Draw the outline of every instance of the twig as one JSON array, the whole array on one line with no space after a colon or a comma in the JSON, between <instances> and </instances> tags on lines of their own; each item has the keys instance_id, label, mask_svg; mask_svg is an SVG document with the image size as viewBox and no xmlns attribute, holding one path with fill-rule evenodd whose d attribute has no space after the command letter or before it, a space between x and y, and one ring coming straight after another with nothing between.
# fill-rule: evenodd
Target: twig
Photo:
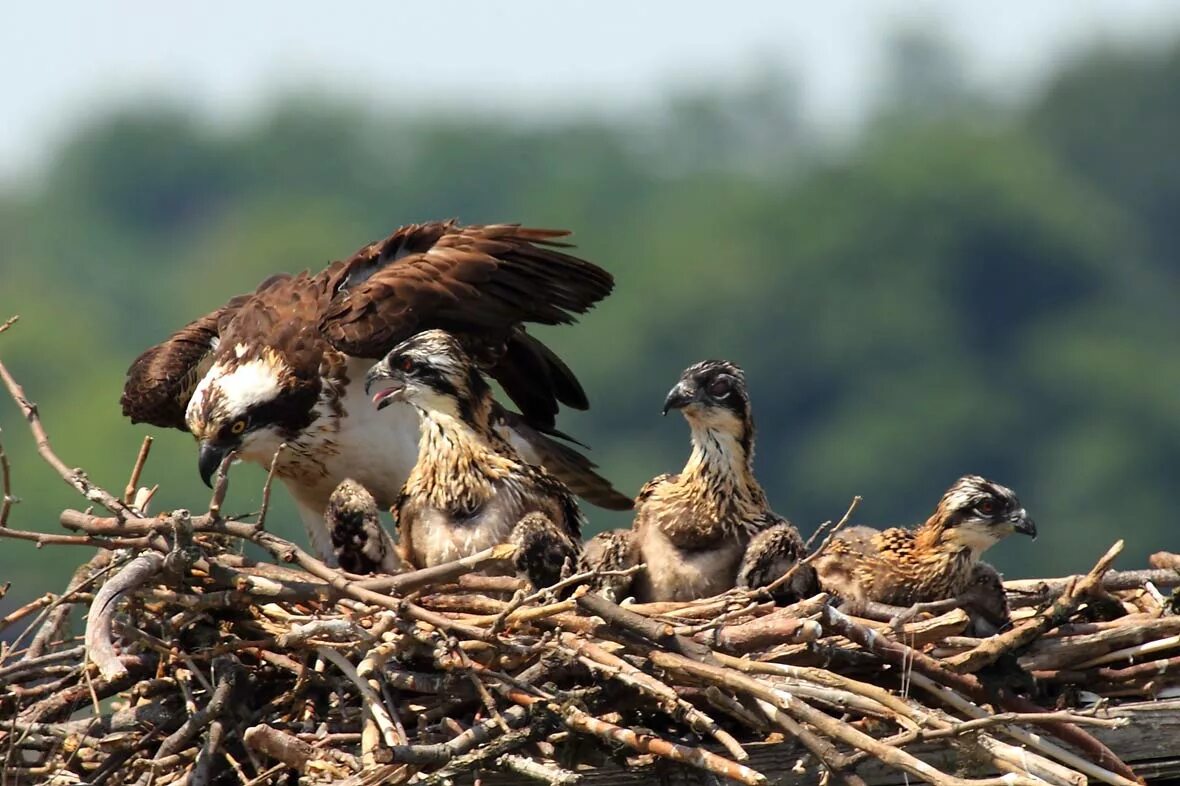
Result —
<instances>
[{"instance_id":1,"label":"twig","mask_svg":"<svg viewBox=\"0 0 1180 786\"><path fill-rule=\"evenodd\" d=\"M1099 587L1103 576L1123 549L1125 543L1120 539L1105 553L1085 576L1070 584L1049 610L1039 615L1032 624L1021 626L986 639L974 649L951 658L947 662L951 668L962 673L970 673L993 663L1005 653L1024 646L1051 628L1064 623L1085 597Z\"/></svg>"},{"instance_id":2,"label":"twig","mask_svg":"<svg viewBox=\"0 0 1180 786\"><path fill-rule=\"evenodd\" d=\"M801 568L809 565L822 554L824 550L844 526L846 526L862 501L862 496L854 496L846 512L836 524L829 530L818 548L813 551L804 559L797 562L780 577L766 586L751 591L765 596L771 594L779 588L789 583Z\"/></svg>"},{"instance_id":3,"label":"twig","mask_svg":"<svg viewBox=\"0 0 1180 786\"><path fill-rule=\"evenodd\" d=\"M258 724L246 729L243 739L247 747L281 762L288 767L303 771L308 761L314 757L315 750L311 745L289 734L265 724Z\"/></svg>"},{"instance_id":4,"label":"twig","mask_svg":"<svg viewBox=\"0 0 1180 786\"><path fill-rule=\"evenodd\" d=\"M2 500L0 500L0 528L6 528L12 506L17 500L12 493L10 464L2 441L0 441L0 480L2 480Z\"/></svg>"},{"instance_id":5,"label":"twig","mask_svg":"<svg viewBox=\"0 0 1180 786\"><path fill-rule=\"evenodd\" d=\"M397 733L392 720L386 710L380 696L376 693L366 680L359 676L355 667L341 654L326 647L317 647L317 652L319 656L335 665L356 687L361 695L367 710L377 724L382 734L383 740L387 748L398 744Z\"/></svg>"},{"instance_id":6,"label":"twig","mask_svg":"<svg viewBox=\"0 0 1180 786\"><path fill-rule=\"evenodd\" d=\"M12 398L28 422L34 437L38 452L43 459L52 467L63 480L89 501L101 505L116 516L125 517L134 513L118 499L97 485L92 483L82 470L68 468L52 449L35 404L26 397L22 388L16 382L4 364L0 361L0 377L4 382Z\"/></svg>"},{"instance_id":7,"label":"twig","mask_svg":"<svg viewBox=\"0 0 1180 786\"><path fill-rule=\"evenodd\" d=\"M581 782L581 776L571 771L563 769L554 765L542 763L528 757L507 753L498 757L493 763L496 768L505 770L527 778L549 784L553 786L572 786Z\"/></svg>"},{"instance_id":8,"label":"twig","mask_svg":"<svg viewBox=\"0 0 1180 786\"><path fill-rule=\"evenodd\" d=\"M126 675L126 668L118 657L111 639L111 629L115 607L123 595L146 582L163 569L164 557L156 552L145 552L130 562L113 577L106 582L96 595L87 620L85 639L88 659L97 665L103 677L112 681L117 680Z\"/></svg>"},{"instance_id":9,"label":"twig","mask_svg":"<svg viewBox=\"0 0 1180 786\"><path fill-rule=\"evenodd\" d=\"M111 551L99 550L92 558L77 569L71 579L64 594L54 602L45 621L34 636L24 656L25 661L38 658L58 634L72 612L73 604L65 602L103 575L111 564L112 556Z\"/></svg>"},{"instance_id":10,"label":"twig","mask_svg":"<svg viewBox=\"0 0 1180 786\"><path fill-rule=\"evenodd\" d=\"M571 730L596 736L612 744L622 744L642 753L653 754L682 764L686 764L750 786L764 786L767 782L765 776L746 766L726 759L701 748L696 748L671 742L656 736L621 727L590 715L572 704L560 705L549 703L548 708L557 714ZM505 693L510 699L524 706L530 706L544 700L517 690L510 690Z\"/></svg>"},{"instance_id":11,"label":"twig","mask_svg":"<svg viewBox=\"0 0 1180 786\"><path fill-rule=\"evenodd\" d=\"M824 625L868 649L899 668L922 673L947 686L958 690L979 701L990 700L989 691L972 675L953 672L934 659L901 643L889 641L872 630L856 624L850 618L830 606L824 609ZM1077 727L1066 723L1054 723L1047 726L1048 730L1060 739L1081 749L1101 766L1109 769L1111 773L1133 783L1136 779L1132 770L1104 744ZM999 701L1009 710L1020 712L1043 712L1042 708L1022 697L1000 692Z\"/></svg>"},{"instance_id":12,"label":"twig","mask_svg":"<svg viewBox=\"0 0 1180 786\"><path fill-rule=\"evenodd\" d=\"M279 459L282 453L287 447L287 443L284 442L279 445L275 452L269 465L267 475L262 490L260 508L257 519L257 525L260 529L265 527L266 518L269 508L272 484Z\"/></svg>"},{"instance_id":13,"label":"twig","mask_svg":"<svg viewBox=\"0 0 1180 786\"><path fill-rule=\"evenodd\" d=\"M124 490L123 501L129 506L133 506L140 478L148 457L153 441L152 436L146 435L142 442L135 462L131 471L128 483Z\"/></svg>"}]
</instances>

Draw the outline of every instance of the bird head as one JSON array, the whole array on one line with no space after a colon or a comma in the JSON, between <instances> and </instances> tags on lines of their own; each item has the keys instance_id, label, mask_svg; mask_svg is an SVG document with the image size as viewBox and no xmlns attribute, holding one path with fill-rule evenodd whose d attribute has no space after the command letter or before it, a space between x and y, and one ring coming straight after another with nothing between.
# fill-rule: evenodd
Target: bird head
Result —
<instances>
[{"instance_id":1,"label":"bird head","mask_svg":"<svg viewBox=\"0 0 1180 786\"><path fill-rule=\"evenodd\" d=\"M1034 521L1029 517L1016 495L1011 489L977 475L967 475L957 480L942 497L931 521L938 525L943 542L967 548L978 554L1012 533L1023 534L1035 538L1037 533Z\"/></svg>"},{"instance_id":2,"label":"bird head","mask_svg":"<svg viewBox=\"0 0 1180 786\"><path fill-rule=\"evenodd\" d=\"M471 422L473 411L491 391L468 354L453 335L438 329L417 334L399 344L369 370L365 380L365 390L378 410L399 401L408 403L425 412L440 412Z\"/></svg>"},{"instance_id":3,"label":"bird head","mask_svg":"<svg viewBox=\"0 0 1180 786\"><path fill-rule=\"evenodd\" d=\"M751 429L752 419L744 372L735 364L721 360L709 360L692 365L683 372L676 385L669 392L663 405L663 415L674 409L680 409L693 427L702 427L736 435L743 434Z\"/></svg>"},{"instance_id":4,"label":"bird head","mask_svg":"<svg viewBox=\"0 0 1180 786\"><path fill-rule=\"evenodd\" d=\"M318 381L297 376L279 353L268 347L252 351L244 345L240 344L214 362L195 389L186 411L186 426L199 442L198 469L205 483L211 486L213 476L227 454L234 451L240 457L267 464L281 443L292 439L314 420L314 407L318 393Z\"/></svg>"}]
</instances>

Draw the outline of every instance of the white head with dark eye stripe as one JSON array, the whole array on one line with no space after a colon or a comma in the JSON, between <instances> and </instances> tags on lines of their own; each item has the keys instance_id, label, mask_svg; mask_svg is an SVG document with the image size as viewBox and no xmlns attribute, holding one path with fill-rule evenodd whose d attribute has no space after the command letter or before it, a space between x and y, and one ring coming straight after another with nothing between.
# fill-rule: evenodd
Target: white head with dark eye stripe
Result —
<instances>
[{"instance_id":1,"label":"white head with dark eye stripe","mask_svg":"<svg viewBox=\"0 0 1180 786\"><path fill-rule=\"evenodd\" d=\"M441 330L430 330L415 335L399 344L369 370L365 380L365 388L378 410L396 401L404 401L425 412L438 412L472 422L475 412L491 391L469 356L453 335Z\"/></svg>"},{"instance_id":2,"label":"white head with dark eye stripe","mask_svg":"<svg viewBox=\"0 0 1180 786\"><path fill-rule=\"evenodd\" d=\"M752 439L753 426L744 372L735 364L722 360L709 360L694 364L684 371L665 399L663 410L664 415L671 409L680 409L692 426L714 430Z\"/></svg>"},{"instance_id":3,"label":"white head with dark eye stripe","mask_svg":"<svg viewBox=\"0 0 1180 786\"><path fill-rule=\"evenodd\" d=\"M943 541L981 552L1010 534L1018 533L1036 537L1036 525L1011 489L977 475L967 475L957 480L943 495L932 519L939 527Z\"/></svg>"}]
</instances>

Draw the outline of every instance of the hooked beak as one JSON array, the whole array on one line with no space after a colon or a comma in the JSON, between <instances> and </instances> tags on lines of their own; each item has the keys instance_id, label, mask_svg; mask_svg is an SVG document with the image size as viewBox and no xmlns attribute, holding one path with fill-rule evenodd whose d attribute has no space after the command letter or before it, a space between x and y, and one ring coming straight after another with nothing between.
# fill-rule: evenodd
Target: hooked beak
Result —
<instances>
[{"instance_id":1,"label":"hooked beak","mask_svg":"<svg viewBox=\"0 0 1180 786\"><path fill-rule=\"evenodd\" d=\"M392 403L403 399L406 388L404 379L393 371L386 360L382 360L371 367L365 378L365 389L366 395L371 395L372 402L379 411ZM384 382L382 387L375 393L371 393L373 386Z\"/></svg>"},{"instance_id":2,"label":"hooked beak","mask_svg":"<svg viewBox=\"0 0 1180 786\"><path fill-rule=\"evenodd\" d=\"M201 478L208 487L213 488L213 478L229 450L227 447L213 444L207 441L202 441L199 448L198 467Z\"/></svg>"},{"instance_id":3,"label":"hooked beak","mask_svg":"<svg viewBox=\"0 0 1180 786\"><path fill-rule=\"evenodd\" d=\"M665 400L661 414L666 416L669 411L673 409L681 409L696 401L695 391L685 381L681 380L669 392Z\"/></svg>"},{"instance_id":4,"label":"hooked beak","mask_svg":"<svg viewBox=\"0 0 1180 786\"><path fill-rule=\"evenodd\" d=\"M1015 532L1027 535L1035 540L1037 536L1037 531L1035 523L1027 514L1025 509L1021 508L1013 513L1010 520L1013 525Z\"/></svg>"}]
</instances>

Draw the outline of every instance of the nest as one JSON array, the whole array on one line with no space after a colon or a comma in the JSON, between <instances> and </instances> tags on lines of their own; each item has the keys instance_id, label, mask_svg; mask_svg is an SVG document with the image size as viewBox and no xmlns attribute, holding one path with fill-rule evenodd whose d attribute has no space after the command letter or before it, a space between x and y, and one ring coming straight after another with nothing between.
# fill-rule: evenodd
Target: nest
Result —
<instances>
[{"instance_id":1,"label":"nest","mask_svg":"<svg viewBox=\"0 0 1180 786\"><path fill-rule=\"evenodd\" d=\"M29 420L43 457L82 495L110 515L67 509L60 518L69 535L26 532L7 527L12 497L1 449L5 499L0 515L0 534L53 547L95 547L62 594L41 597L0 619L0 628L26 627L0 659L0 737L7 783L98 784L342 784L486 782L643 783L658 777L705 783L922 781L953 786L1134 784L1138 776L1106 742L1138 734L1128 723L1142 700L1160 697L1178 681L1180 620L1160 591L1180 584L1180 559L1159 553L1153 570L1112 572L1118 543L1086 574L1064 579L1007 583L1014 624L987 639L966 637L968 614L948 602L879 620L850 616L820 595L784 608L758 591L740 591L689 603L617 604L587 591L587 574L535 593L516 578L485 576L479 570L512 557L512 546L499 546L457 562L393 576L359 577L333 569L265 528L269 477L260 514L244 520L221 515L229 465L224 464L207 511L146 514L148 494L136 489L148 442L122 499L96 486L55 456L33 407L1 364L0 373ZM84 636L70 633L70 616L86 611ZM245 543L261 548L259 560L246 556Z\"/></svg>"}]
</instances>

